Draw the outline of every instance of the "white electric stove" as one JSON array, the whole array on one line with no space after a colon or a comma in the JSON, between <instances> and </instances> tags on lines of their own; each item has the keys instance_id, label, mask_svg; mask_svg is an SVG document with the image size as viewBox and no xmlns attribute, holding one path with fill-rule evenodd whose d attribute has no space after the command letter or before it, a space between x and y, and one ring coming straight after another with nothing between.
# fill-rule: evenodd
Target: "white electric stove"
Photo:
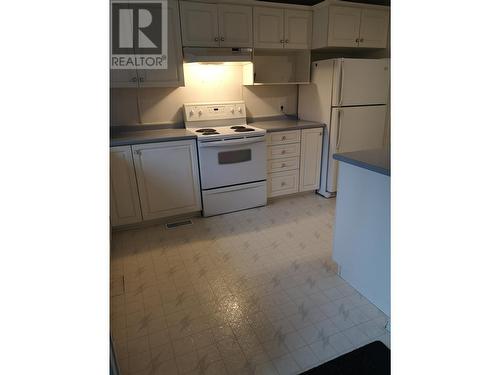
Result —
<instances>
[{"instance_id":1,"label":"white electric stove","mask_svg":"<svg viewBox=\"0 0 500 375\"><path fill-rule=\"evenodd\" d=\"M265 205L267 201L266 168L266 131L246 124L246 114L245 105L243 101L216 103L194 103L184 104L184 115L186 128L192 131L197 137L203 206L203 216L210 216Z\"/></svg>"}]
</instances>

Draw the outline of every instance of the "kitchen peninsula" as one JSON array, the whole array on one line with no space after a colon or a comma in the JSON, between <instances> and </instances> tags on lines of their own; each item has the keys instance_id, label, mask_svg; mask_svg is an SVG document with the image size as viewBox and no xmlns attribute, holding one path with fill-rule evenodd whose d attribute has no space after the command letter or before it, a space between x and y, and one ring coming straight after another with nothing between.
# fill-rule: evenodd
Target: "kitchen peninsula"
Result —
<instances>
[{"instance_id":1,"label":"kitchen peninsula","mask_svg":"<svg viewBox=\"0 0 500 375\"><path fill-rule=\"evenodd\" d=\"M339 274L363 295L381 310L390 318L390 151L382 149L333 154L333 158L339 162L336 210L333 245L333 258L339 266Z\"/></svg>"}]
</instances>

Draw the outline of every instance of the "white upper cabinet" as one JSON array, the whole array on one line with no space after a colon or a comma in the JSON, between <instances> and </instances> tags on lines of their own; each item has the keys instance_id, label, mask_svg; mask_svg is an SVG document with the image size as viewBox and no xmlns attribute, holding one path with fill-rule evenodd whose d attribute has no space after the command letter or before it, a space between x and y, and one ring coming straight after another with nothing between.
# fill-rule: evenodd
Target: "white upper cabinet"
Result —
<instances>
[{"instance_id":1,"label":"white upper cabinet","mask_svg":"<svg viewBox=\"0 0 500 375\"><path fill-rule=\"evenodd\" d=\"M220 4L218 7L218 17L219 29L220 47L252 47L253 43L252 18L252 8L248 6L244 6L224 4Z\"/></svg>"},{"instance_id":2,"label":"white upper cabinet","mask_svg":"<svg viewBox=\"0 0 500 375\"><path fill-rule=\"evenodd\" d=\"M213 4L181 1L181 12L182 42L183 46L194 47L251 47L253 43L252 38L252 8L248 6L244 6L227 4Z\"/></svg>"},{"instance_id":3,"label":"white upper cabinet","mask_svg":"<svg viewBox=\"0 0 500 375\"><path fill-rule=\"evenodd\" d=\"M211 4L191 2L181 1L180 4L181 24L182 34L182 46L203 47L219 47L218 13L217 6L216 4Z\"/></svg>"},{"instance_id":4,"label":"white upper cabinet","mask_svg":"<svg viewBox=\"0 0 500 375\"><path fill-rule=\"evenodd\" d=\"M352 7L345 7L331 6L329 12L328 39L328 46L345 47L357 47L359 40L359 33L361 13L361 9Z\"/></svg>"},{"instance_id":5,"label":"white upper cabinet","mask_svg":"<svg viewBox=\"0 0 500 375\"><path fill-rule=\"evenodd\" d=\"M142 221L142 219L138 193L136 179L132 157L131 146L111 147L110 156L110 180L111 222L112 226L131 224Z\"/></svg>"},{"instance_id":6,"label":"white upper cabinet","mask_svg":"<svg viewBox=\"0 0 500 375\"><path fill-rule=\"evenodd\" d=\"M134 69L110 69L110 81L111 87L116 88L120 87L121 88L131 87L132 88L137 88L138 82L137 71ZM132 20L131 13L127 12L121 17L127 17L127 21L132 29ZM125 19L122 19L122 22L125 22Z\"/></svg>"},{"instance_id":7,"label":"white upper cabinet","mask_svg":"<svg viewBox=\"0 0 500 375\"><path fill-rule=\"evenodd\" d=\"M284 14L285 15L284 28L285 48L296 49L310 49L311 36L312 32L312 13L308 11L301 11L285 9Z\"/></svg>"},{"instance_id":8,"label":"white upper cabinet","mask_svg":"<svg viewBox=\"0 0 500 375\"><path fill-rule=\"evenodd\" d=\"M313 20L313 39L312 44L313 48L335 47L372 48L386 48L388 35L389 21L389 10L383 7L366 7L358 5L354 6L346 6L330 5L314 9Z\"/></svg>"},{"instance_id":9,"label":"white upper cabinet","mask_svg":"<svg viewBox=\"0 0 500 375\"><path fill-rule=\"evenodd\" d=\"M201 210L201 202L198 164L195 140L183 140L158 143L136 145L132 146L135 167L143 218L147 220L190 213Z\"/></svg>"},{"instance_id":10,"label":"white upper cabinet","mask_svg":"<svg viewBox=\"0 0 500 375\"><path fill-rule=\"evenodd\" d=\"M283 9L277 8L253 7L254 39L254 47L259 48L283 48L284 40L284 18Z\"/></svg>"},{"instance_id":11,"label":"white upper cabinet","mask_svg":"<svg viewBox=\"0 0 500 375\"><path fill-rule=\"evenodd\" d=\"M271 48L310 49L310 44L312 29L312 13L309 11L303 11L287 9L259 7L254 7L254 48Z\"/></svg>"},{"instance_id":12,"label":"white upper cabinet","mask_svg":"<svg viewBox=\"0 0 500 375\"><path fill-rule=\"evenodd\" d=\"M183 73L181 35L179 17L178 4L178 0L168 0L168 31L167 35L168 39L168 69L140 69L116 70L112 69L110 73L111 79L111 87L128 87L132 88L143 87L178 87L184 85L184 77Z\"/></svg>"},{"instance_id":13,"label":"white upper cabinet","mask_svg":"<svg viewBox=\"0 0 500 375\"><path fill-rule=\"evenodd\" d=\"M361 13L361 22L359 39L360 47L375 48L386 48L387 44L389 20L389 10L383 10L363 9Z\"/></svg>"},{"instance_id":14,"label":"white upper cabinet","mask_svg":"<svg viewBox=\"0 0 500 375\"><path fill-rule=\"evenodd\" d=\"M180 26L178 14L178 2L175 0L168 0L168 69L161 69L139 70L137 71L139 87L176 87L184 85L183 63Z\"/></svg>"}]
</instances>

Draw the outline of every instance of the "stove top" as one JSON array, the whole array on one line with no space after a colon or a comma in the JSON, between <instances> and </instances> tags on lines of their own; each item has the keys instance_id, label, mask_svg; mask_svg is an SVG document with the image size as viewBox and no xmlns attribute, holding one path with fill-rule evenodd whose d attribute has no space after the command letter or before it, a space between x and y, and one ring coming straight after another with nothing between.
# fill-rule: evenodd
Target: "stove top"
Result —
<instances>
[{"instance_id":1,"label":"stove top","mask_svg":"<svg viewBox=\"0 0 500 375\"><path fill-rule=\"evenodd\" d=\"M248 125L239 125L235 126L215 126L211 128L204 127L202 128L192 128L188 129L196 134L199 139L211 139L215 138L220 139L236 138L240 138L246 136L260 136L265 134L265 130L261 129Z\"/></svg>"},{"instance_id":2,"label":"stove top","mask_svg":"<svg viewBox=\"0 0 500 375\"><path fill-rule=\"evenodd\" d=\"M195 133L199 140L208 139L220 139L243 138L259 136L265 135L266 131L246 124L246 116L245 103L242 101L231 101L233 102L211 103L192 103L184 104L184 116L186 128Z\"/></svg>"}]
</instances>

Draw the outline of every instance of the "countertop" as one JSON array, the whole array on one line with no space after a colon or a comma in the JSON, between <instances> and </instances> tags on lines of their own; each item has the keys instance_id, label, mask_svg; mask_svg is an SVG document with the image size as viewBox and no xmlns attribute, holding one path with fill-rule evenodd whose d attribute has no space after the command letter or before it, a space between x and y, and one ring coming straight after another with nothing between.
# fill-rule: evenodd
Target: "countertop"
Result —
<instances>
[{"instance_id":1,"label":"countertop","mask_svg":"<svg viewBox=\"0 0 500 375\"><path fill-rule=\"evenodd\" d=\"M313 128L324 127L325 125L321 123L296 119L277 119L275 120L261 121L249 122L248 124L255 127L259 128L264 129L268 132L274 132L292 130L297 130L302 129Z\"/></svg>"},{"instance_id":2,"label":"countertop","mask_svg":"<svg viewBox=\"0 0 500 375\"><path fill-rule=\"evenodd\" d=\"M123 126L112 127L110 143L111 147L129 145L169 141L191 139L196 139L196 135L192 132L180 126L185 126L182 124L175 124L175 128L167 125L157 125L151 126L145 125ZM297 130L302 129L324 127L324 124L316 122L301 120L291 117L280 117L278 118L267 118L255 121L248 119L248 124L259 128L264 129L268 132L274 132L290 130Z\"/></svg>"},{"instance_id":3,"label":"countertop","mask_svg":"<svg viewBox=\"0 0 500 375\"><path fill-rule=\"evenodd\" d=\"M118 146L149 143L191 139L197 139L196 135L192 132L186 129L173 128L171 129L141 130L117 131L112 132L110 142L111 147Z\"/></svg>"},{"instance_id":4,"label":"countertop","mask_svg":"<svg viewBox=\"0 0 500 375\"><path fill-rule=\"evenodd\" d=\"M333 154L333 159L344 162L369 170L385 175L390 176L390 151L385 149L374 149L372 150L367 150L343 153Z\"/></svg>"}]
</instances>

